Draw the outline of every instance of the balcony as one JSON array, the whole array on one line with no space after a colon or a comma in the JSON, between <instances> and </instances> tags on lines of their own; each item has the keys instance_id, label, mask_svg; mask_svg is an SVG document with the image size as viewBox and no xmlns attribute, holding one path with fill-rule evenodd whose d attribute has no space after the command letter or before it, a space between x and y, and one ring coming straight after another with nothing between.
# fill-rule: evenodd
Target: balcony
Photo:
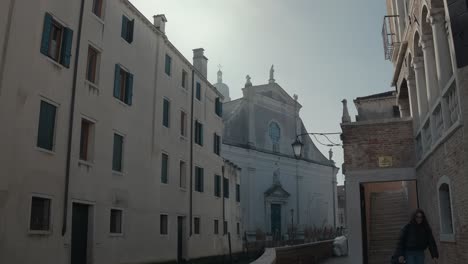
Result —
<instances>
[{"instance_id":1,"label":"balcony","mask_svg":"<svg viewBox=\"0 0 468 264\"><path fill-rule=\"evenodd\" d=\"M394 19L398 17L398 15L389 15L384 17L382 29L382 37L384 49L385 57L386 60L391 60L396 46L401 42L397 42L396 39L397 37L395 33L395 23Z\"/></svg>"}]
</instances>

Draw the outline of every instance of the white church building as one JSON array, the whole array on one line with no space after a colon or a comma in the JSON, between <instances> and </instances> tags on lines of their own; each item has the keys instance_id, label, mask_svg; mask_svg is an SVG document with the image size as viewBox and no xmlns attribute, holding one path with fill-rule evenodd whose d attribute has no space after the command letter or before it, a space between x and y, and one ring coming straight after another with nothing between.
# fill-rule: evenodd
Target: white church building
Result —
<instances>
[{"instance_id":1,"label":"white church building","mask_svg":"<svg viewBox=\"0 0 468 264\"><path fill-rule=\"evenodd\" d=\"M243 217L243 227L249 239L253 239L259 234L271 235L274 239L285 238L291 229L300 237L305 228L336 227L337 216L337 204L336 177L338 169L332 159L331 151L330 158L326 158L313 143L307 132L299 115L302 106L298 103L296 94L293 99L274 79L274 70L272 65L268 84L252 85L249 75L243 90L243 97L232 101L230 99L228 86L222 82L222 72L218 71L218 83L214 85L223 95L225 99L223 106L223 120L225 124L222 152L222 156L238 165L241 169L240 199ZM301 157L295 158L291 145L299 134L300 141L304 144Z\"/></svg>"}]
</instances>

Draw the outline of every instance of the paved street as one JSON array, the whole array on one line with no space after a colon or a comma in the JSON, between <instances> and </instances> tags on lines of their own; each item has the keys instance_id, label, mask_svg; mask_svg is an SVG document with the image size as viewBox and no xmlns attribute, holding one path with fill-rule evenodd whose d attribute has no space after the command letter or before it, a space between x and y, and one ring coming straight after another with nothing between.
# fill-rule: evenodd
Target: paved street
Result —
<instances>
[{"instance_id":1,"label":"paved street","mask_svg":"<svg viewBox=\"0 0 468 264\"><path fill-rule=\"evenodd\" d=\"M331 259L330 259L322 263L325 264L350 264L347 257L336 257Z\"/></svg>"}]
</instances>

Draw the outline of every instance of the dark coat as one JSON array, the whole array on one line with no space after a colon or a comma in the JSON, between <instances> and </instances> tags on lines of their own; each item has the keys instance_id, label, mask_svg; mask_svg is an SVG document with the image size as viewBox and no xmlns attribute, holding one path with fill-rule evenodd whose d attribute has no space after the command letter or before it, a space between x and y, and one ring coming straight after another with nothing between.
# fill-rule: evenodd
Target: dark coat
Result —
<instances>
[{"instance_id":1,"label":"dark coat","mask_svg":"<svg viewBox=\"0 0 468 264\"><path fill-rule=\"evenodd\" d=\"M394 256L405 256L407 251L423 251L428 248L433 259L434 258L438 258L439 255L436 243L431 230L429 226L422 224L409 223L402 229L396 251Z\"/></svg>"}]
</instances>

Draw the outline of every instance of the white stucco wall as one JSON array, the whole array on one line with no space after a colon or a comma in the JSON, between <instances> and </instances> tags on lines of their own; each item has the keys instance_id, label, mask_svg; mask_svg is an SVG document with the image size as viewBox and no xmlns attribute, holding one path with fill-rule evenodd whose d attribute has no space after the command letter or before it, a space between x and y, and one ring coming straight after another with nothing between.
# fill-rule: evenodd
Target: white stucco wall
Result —
<instances>
[{"instance_id":1,"label":"white stucco wall","mask_svg":"<svg viewBox=\"0 0 468 264\"><path fill-rule=\"evenodd\" d=\"M193 215L201 217L201 234L189 238L190 172L189 148L191 140L180 136L180 108L187 112L187 130L190 131L191 76L193 67L128 1L105 1L103 19L98 19L91 11L92 1L86 1L77 76L76 99L72 141L69 206L66 236L61 236L70 105L80 5L80 1L60 1L56 0L36 1L16 0L10 42L14 43L9 50L0 96L0 123L10 125L0 128L0 168L0 263L36 263L39 258L44 263L69 263L71 248L72 204L76 202L90 205L88 254L91 263L135 263L174 260L177 255L177 216L185 217L183 255L189 259L226 253L227 238L213 235L213 218L222 216L222 199L214 198L213 175L222 173L223 158L213 153L213 133L223 134L223 120L215 114L214 99L220 95L207 81L196 72L196 79L202 83L202 101L194 104L194 116L204 124L204 147L194 146L194 165L205 167L205 192L193 194ZM59 21L74 30L71 69L59 66L39 52L45 12L49 12ZM36 147L40 100L47 100L57 106L54 148L52 152L41 150ZM37 194L52 198L51 232L41 235L34 235L28 232L31 196ZM113 97L114 67L117 62L134 75L133 90L133 104L128 106ZM79 162L80 134L82 117L95 122L93 158L90 162ZM101 52L97 87L92 87L85 79L87 51L90 44ZM123 173L112 172L113 132L124 135ZM110 208L123 208L123 234L118 236L109 234ZM120 37L122 14L135 21L133 42L129 44ZM162 98L169 98L171 102L170 129L162 126ZM161 184L161 152L169 154L169 184ZM179 188L179 160L187 161L187 189ZM167 214L169 219L169 235L160 235L160 214ZM164 59L167 52L172 58L172 74L169 78L164 72ZM229 208L227 220L235 222L241 218L234 203ZM182 69L187 71L187 90L180 88ZM241 250L241 240L233 235L233 248ZM0 14L4 12L3 1L0 5ZM235 195L235 184L230 192Z\"/></svg>"},{"instance_id":2,"label":"white stucco wall","mask_svg":"<svg viewBox=\"0 0 468 264\"><path fill-rule=\"evenodd\" d=\"M241 203L245 229L248 232L254 232L259 229L267 233L271 232L270 206L266 204L264 192L268 190L273 185L273 172L280 167L280 181L283 187L290 195L287 203L282 206L282 234L287 233L287 228L291 223L291 209L294 209L294 226L298 225L297 212L297 187L299 187L299 231L308 226L333 226L333 190L337 187L332 182L337 172L335 168L304 161L300 161L290 158L228 145L223 145L223 156L227 159L232 161L242 168L241 185ZM297 186L296 175L296 164L299 183Z\"/></svg>"}]
</instances>

